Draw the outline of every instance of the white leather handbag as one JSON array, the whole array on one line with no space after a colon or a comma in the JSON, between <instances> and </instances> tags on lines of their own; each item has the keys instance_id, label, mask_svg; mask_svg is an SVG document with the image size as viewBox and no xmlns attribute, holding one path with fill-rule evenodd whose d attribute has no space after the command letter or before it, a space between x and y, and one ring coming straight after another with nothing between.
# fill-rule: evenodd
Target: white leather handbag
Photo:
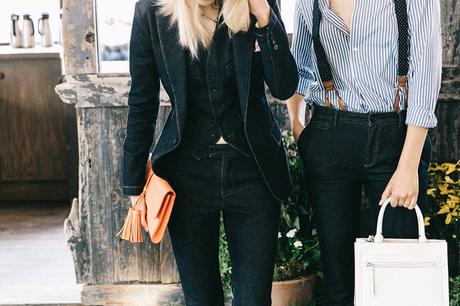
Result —
<instances>
[{"instance_id":1,"label":"white leather handbag","mask_svg":"<svg viewBox=\"0 0 460 306\"><path fill-rule=\"evenodd\" d=\"M382 228L384 212L390 201L389 199L383 203L378 216L376 236L367 238L358 238L355 243L355 306L449 306L448 268L447 245L445 240L426 240L423 215L417 205L415 209L418 221L419 239L387 239L382 236Z\"/></svg>"}]
</instances>

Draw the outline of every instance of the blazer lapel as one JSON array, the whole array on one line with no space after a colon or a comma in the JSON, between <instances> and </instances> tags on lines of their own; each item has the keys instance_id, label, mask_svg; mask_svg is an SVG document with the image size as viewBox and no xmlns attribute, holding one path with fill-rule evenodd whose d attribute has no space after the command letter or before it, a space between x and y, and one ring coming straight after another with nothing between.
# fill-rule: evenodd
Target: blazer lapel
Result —
<instances>
[{"instance_id":1,"label":"blazer lapel","mask_svg":"<svg viewBox=\"0 0 460 306\"><path fill-rule=\"evenodd\" d=\"M176 26L170 24L169 17L162 16L157 10L156 15L158 35L162 54L170 85L170 89L173 95L176 111L177 120L180 134L182 134L183 127L185 122L186 108L186 74L185 51L180 45Z\"/></svg>"},{"instance_id":2,"label":"blazer lapel","mask_svg":"<svg viewBox=\"0 0 460 306\"><path fill-rule=\"evenodd\" d=\"M248 32L240 32L234 35L233 40L233 50L235 62L236 79L241 110L243 120L246 122L247 112L247 107L249 98L250 80L251 76L252 52L255 42L254 29L252 24Z\"/></svg>"}]
</instances>

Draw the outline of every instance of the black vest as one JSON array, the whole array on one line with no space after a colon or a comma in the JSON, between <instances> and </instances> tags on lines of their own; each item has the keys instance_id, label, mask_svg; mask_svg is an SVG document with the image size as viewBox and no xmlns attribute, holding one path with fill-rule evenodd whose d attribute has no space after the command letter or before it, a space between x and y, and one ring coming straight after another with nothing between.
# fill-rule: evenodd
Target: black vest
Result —
<instances>
[{"instance_id":1,"label":"black vest","mask_svg":"<svg viewBox=\"0 0 460 306\"><path fill-rule=\"evenodd\" d=\"M244 132L236 83L232 43L225 26L221 26L216 29L211 47L207 49L201 47L197 58L193 58L187 51L187 108L186 123L181 144L196 157L200 159L205 156L211 144L215 144L222 136L228 144L247 156L250 152Z\"/></svg>"}]
</instances>

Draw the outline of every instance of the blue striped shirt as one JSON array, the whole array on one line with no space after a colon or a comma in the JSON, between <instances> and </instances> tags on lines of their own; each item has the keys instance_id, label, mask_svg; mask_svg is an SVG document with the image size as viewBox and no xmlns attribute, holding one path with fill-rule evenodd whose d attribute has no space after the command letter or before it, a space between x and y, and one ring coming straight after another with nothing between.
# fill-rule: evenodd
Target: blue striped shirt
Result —
<instances>
[{"instance_id":1,"label":"blue striped shirt","mask_svg":"<svg viewBox=\"0 0 460 306\"><path fill-rule=\"evenodd\" d=\"M319 0L320 9L323 15L320 28L321 40L331 67L335 85L348 111L364 113L392 112L397 89L398 55L398 30L393 0L356 0L352 21L351 34L347 29L340 15L329 7L329 0ZM440 7L439 0L407 0L410 43L410 51L408 81L408 103L406 124L429 128L436 127L437 120L434 112L441 84L442 50L440 23ZM295 14L295 24L293 38L292 52L297 63L300 77L297 93L306 97L306 100L324 106L323 97L324 91L318 70L311 36L312 22L313 0L297 0ZM331 90L328 97L335 108L339 108L337 94ZM400 109L404 109L404 92L400 93Z\"/></svg>"}]
</instances>

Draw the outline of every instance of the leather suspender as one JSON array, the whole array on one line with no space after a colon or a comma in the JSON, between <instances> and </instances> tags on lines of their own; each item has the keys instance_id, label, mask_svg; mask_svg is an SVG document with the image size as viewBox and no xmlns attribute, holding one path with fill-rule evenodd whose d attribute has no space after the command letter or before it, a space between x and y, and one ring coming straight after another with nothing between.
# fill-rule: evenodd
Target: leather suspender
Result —
<instances>
[{"instance_id":1,"label":"leather suspender","mask_svg":"<svg viewBox=\"0 0 460 306\"><path fill-rule=\"evenodd\" d=\"M410 42L408 21L406 0L395 0L395 13L397 18L398 34L398 83L396 95L394 103L394 111L399 112L400 93L405 88L405 102L407 108L407 100L408 96L407 83L408 81L407 76L409 68L409 60ZM313 19L312 34L313 44L320 76L324 89L324 103L326 107L333 107L328 97L328 93L333 90L337 93L339 107L342 111L346 111L346 107L343 101L335 87L331 68L320 39L320 26L322 15L319 5L319 0L314 0L313 9Z\"/></svg>"}]
</instances>

